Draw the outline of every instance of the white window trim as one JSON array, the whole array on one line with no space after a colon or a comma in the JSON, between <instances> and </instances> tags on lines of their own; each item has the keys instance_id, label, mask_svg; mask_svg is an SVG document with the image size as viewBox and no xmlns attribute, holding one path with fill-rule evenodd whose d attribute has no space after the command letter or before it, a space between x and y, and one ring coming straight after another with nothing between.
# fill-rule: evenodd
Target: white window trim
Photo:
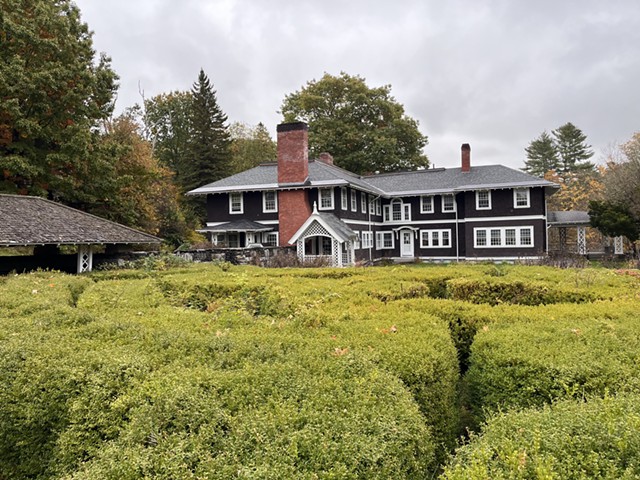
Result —
<instances>
[{"instance_id":1,"label":"white window trim","mask_svg":"<svg viewBox=\"0 0 640 480\"><path fill-rule=\"evenodd\" d=\"M351 210L353 212L357 212L357 191L352 189L350 192Z\"/></svg>"},{"instance_id":2,"label":"white window trim","mask_svg":"<svg viewBox=\"0 0 640 480\"><path fill-rule=\"evenodd\" d=\"M475 192L476 206L476 210L491 210L492 208L492 192L489 190L481 190ZM480 198L479 197L480 193L487 193L488 195L488 206L484 207L481 207L479 202Z\"/></svg>"},{"instance_id":3,"label":"white window trim","mask_svg":"<svg viewBox=\"0 0 640 480\"><path fill-rule=\"evenodd\" d=\"M361 248L361 240L360 231L355 231L356 237L354 240L354 249L358 250L359 249Z\"/></svg>"},{"instance_id":4,"label":"white window trim","mask_svg":"<svg viewBox=\"0 0 640 480\"><path fill-rule=\"evenodd\" d=\"M430 214L434 213L434 196L432 195L424 195L420 197L420 213L426 214ZM429 200L428 205L430 205L430 210L428 210L424 208L426 199L428 199Z\"/></svg>"},{"instance_id":5,"label":"white window trim","mask_svg":"<svg viewBox=\"0 0 640 480\"><path fill-rule=\"evenodd\" d=\"M507 226L505 227L475 227L473 230L474 248L534 248L534 226ZM509 230L512 229L516 231L516 243L513 245L506 245L506 230ZM491 245L491 230L500 230L500 245ZM529 230L530 232L531 244L522 244L521 242L522 230ZM478 235L478 231L485 231L487 245L478 245L477 237Z\"/></svg>"},{"instance_id":6,"label":"white window trim","mask_svg":"<svg viewBox=\"0 0 640 480\"><path fill-rule=\"evenodd\" d=\"M420 232L420 248L424 249L451 248L452 244L452 240L451 229L421 229ZM438 233L440 245L434 246L432 244L434 231ZM443 238L442 234L445 232L448 233L448 244L446 245L443 244ZM427 233L428 237L428 244L424 244L423 233Z\"/></svg>"},{"instance_id":7,"label":"white window trim","mask_svg":"<svg viewBox=\"0 0 640 480\"><path fill-rule=\"evenodd\" d=\"M348 206L347 189L346 187L342 187L340 188L341 196L341 210L345 211L348 210Z\"/></svg>"},{"instance_id":8,"label":"white window trim","mask_svg":"<svg viewBox=\"0 0 640 480\"><path fill-rule=\"evenodd\" d=\"M233 193L229 193L229 214L243 214L244 212L244 202L243 193L241 192L231 192ZM236 196L239 195L240 197L240 210L238 211L234 211L233 208L233 200L234 196Z\"/></svg>"},{"instance_id":9,"label":"white window trim","mask_svg":"<svg viewBox=\"0 0 640 480\"><path fill-rule=\"evenodd\" d=\"M361 194L361 213L366 214L367 212L367 201L365 192L360 192Z\"/></svg>"},{"instance_id":10,"label":"white window trim","mask_svg":"<svg viewBox=\"0 0 640 480\"><path fill-rule=\"evenodd\" d=\"M442 195L441 196L441 207L442 213L455 213L457 210L457 204L456 199L454 194L444 194ZM449 210L445 210L445 197L452 197L453 201L453 209Z\"/></svg>"},{"instance_id":11,"label":"white window trim","mask_svg":"<svg viewBox=\"0 0 640 480\"><path fill-rule=\"evenodd\" d=\"M262 235L262 242L265 246L268 243L266 239L267 239L269 235L275 235L275 246L277 247L279 244L279 232L264 232Z\"/></svg>"},{"instance_id":12,"label":"white window trim","mask_svg":"<svg viewBox=\"0 0 640 480\"><path fill-rule=\"evenodd\" d=\"M375 200L375 205L376 215L381 215L381 202L380 197L377 197Z\"/></svg>"},{"instance_id":13,"label":"white window trim","mask_svg":"<svg viewBox=\"0 0 640 480\"><path fill-rule=\"evenodd\" d=\"M395 242L394 235L392 231L377 231L376 234L376 250L389 249L395 249ZM384 237L388 235L391 239L391 246L384 246Z\"/></svg>"},{"instance_id":14,"label":"white window trim","mask_svg":"<svg viewBox=\"0 0 640 480\"><path fill-rule=\"evenodd\" d=\"M321 188L319 189L318 190L318 210L333 210L334 208L335 203L334 198L334 189L332 188ZM330 206L326 207L322 207L322 201L321 192L323 191L329 191L330 193Z\"/></svg>"},{"instance_id":15,"label":"white window trim","mask_svg":"<svg viewBox=\"0 0 640 480\"><path fill-rule=\"evenodd\" d=\"M530 199L531 193L530 188L515 188L513 191L513 202L514 208L530 208L530 203L531 205ZM526 192L526 197L527 201L526 205L518 205L517 202L517 192L524 192L522 191Z\"/></svg>"},{"instance_id":16,"label":"white window trim","mask_svg":"<svg viewBox=\"0 0 640 480\"><path fill-rule=\"evenodd\" d=\"M367 198L369 206L369 214L371 215L375 215L375 209L374 200L371 195L367 195Z\"/></svg>"},{"instance_id":17,"label":"white window trim","mask_svg":"<svg viewBox=\"0 0 640 480\"><path fill-rule=\"evenodd\" d=\"M267 191L263 192L262 196L263 204L263 213L274 213L278 212L278 197L277 192L272 190L273 191ZM274 209L267 209L266 202L266 196L269 192L274 194L274 199L275 205Z\"/></svg>"},{"instance_id":18,"label":"white window trim","mask_svg":"<svg viewBox=\"0 0 640 480\"><path fill-rule=\"evenodd\" d=\"M362 231L361 234L361 248L364 249L373 248L373 232L371 231Z\"/></svg>"},{"instance_id":19,"label":"white window trim","mask_svg":"<svg viewBox=\"0 0 640 480\"><path fill-rule=\"evenodd\" d=\"M407 222L411 222L411 204L403 202L402 198L397 198L392 200L389 204L384 206L384 215L383 219L384 223L393 223L395 224ZM401 217L398 221L393 219L393 204L400 204L400 209Z\"/></svg>"}]
</instances>

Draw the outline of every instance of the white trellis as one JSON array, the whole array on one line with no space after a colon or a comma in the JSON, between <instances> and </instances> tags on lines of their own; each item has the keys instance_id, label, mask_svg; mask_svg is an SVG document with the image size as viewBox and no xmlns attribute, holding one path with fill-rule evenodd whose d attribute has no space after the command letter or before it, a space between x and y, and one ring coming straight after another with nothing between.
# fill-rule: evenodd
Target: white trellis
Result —
<instances>
[{"instance_id":1,"label":"white trellis","mask_svg":"<svg viewBox=\"0 0 640 480\"><path fill-rule=\"evenodd\" d=\"M89 272L92 270L93 256L93 251L91 245L78 245L77 264L77 273Z\"/></svg>"},{"instance_id":2,"label":"white trellis","mask_svg":"<svg viewBox=\"0 0 640 480\"><path fill-rule=\"evenodd\" d=\"M586 255L587 251L586 228L581 226L577 228L577 253L581 255Z\"/></svg>"},{"instance_id":3,"label":"white trellis","mask_svg":"<svg viewBox=\"0 0 640 480\"><path fill-rule=\"evenodd\" d=\"M624 246L623 237L621 236L616 236L618 237L614 237L614 254L619 255L620 255L624 254Z\"/></svg>"},{"instance_id":4,"label":"white trellis","mask_svg":"<svg viewBox=\"0 0 640 480\"><path fill-rule=\"evenodd\" d=\"M344 266L344 261L350 264L351 258L351 242L346 242L346 247L347 251L344 259L341 250L341 243L332 236L331 233L318 222L314 221L309 226L302 236L298 238L296 244L297 256L302 261L313 257L312 255L308 255L305 249L305 241L309 238L321 236L331 238L331 257L333 266Z\"/></svg>"}]
</instances>

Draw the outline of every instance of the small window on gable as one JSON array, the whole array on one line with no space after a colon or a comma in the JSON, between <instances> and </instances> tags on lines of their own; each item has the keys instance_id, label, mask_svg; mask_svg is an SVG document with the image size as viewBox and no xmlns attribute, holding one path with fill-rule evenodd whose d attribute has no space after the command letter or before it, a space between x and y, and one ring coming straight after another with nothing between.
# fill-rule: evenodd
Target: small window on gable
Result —
<instances>
[{"instance_id":1,"label":"small window on gable","mask_svg":"<svg viewBox=\"0 0 640 480\"><path fill-rule=\"evenodd\" d=\"M319 191L319 201L318 210L332 210L334 207L334 193L333 188L320 188Z\"/></svg>"},{"instance_id":2,"label":"small window on gable","mask_svg":"<svg viewBox=\"0 0 640 480\"><path fill-rule=\"evenodd\" d=\"M243 214L243 194L240 192L234 192L229 194L229 214Z\"/></svg>"},{"instance_id":3,"label":"small window on gable","mask_svg":"<svg viewBox=\"0 0 640 480\"><path fill-rule=\"evenodd\" d=\"M343 210L347 210L348 208L347 188L345 187L341 187L340 192L341 190L341 209Z\"/></svg>"},{"instance_id":4,"label":"small window on gable","mask_svg":"<svg viewBox=\"0 0 640 480\"><path fill-rule=\"evenodd\" d=\"M356 191L352 189L350 193L351 207L351 211L353 212L357 212L357 193Z\"/></svg>"},{"instance_id":5,"label":"small window on gable","mask_svg":"<svg viewBox=\"0 0 640 480\"><path fill-rule=\"evenodd\" d=\"M455 198L453 194L444 194L446 195L442 195L442 212L454 212L456 211L456 207Z\"/></svg>"},{"instance_id":6,"label":"small window on gable","mask_svg":"<svg viewBox=\"0 0 640 480\"><path fill-rule=\"evenodd\" d=\"M270 213L278 211L277 204L277 193L274 191L264 191L263 194L263 213Z\"/></svg>"},{"instance_id":7,"label":"small window on gable","mask_svg":"<svg viewBox=\"0 0 640 480\"><path fill-rule=\"evenodd\" d=\"M530 188L518 188L514 190L514 208L530 208Z\"/></svg>"},{"instance_id":8,"label":"small window on gable","mask_svg":"<svg viewBox=\"0 0 640 480\"><path fill-rule=\"evenodd\" d=\"M425 196L421 196L421 213L432 213L434 212L434 208L433 197L432 195L429 195Z\"/></svg>"},{"instance_id":9,"label":"small window on gable","mask_svg":"<svg viewBox=\"0 0 640 480\"><path fill-rule=\"evenodd\" d=\"M476 210L491 210L491 192L488 190L482 190L480 191L476 191Z\"/></svg>"}]
</instances>

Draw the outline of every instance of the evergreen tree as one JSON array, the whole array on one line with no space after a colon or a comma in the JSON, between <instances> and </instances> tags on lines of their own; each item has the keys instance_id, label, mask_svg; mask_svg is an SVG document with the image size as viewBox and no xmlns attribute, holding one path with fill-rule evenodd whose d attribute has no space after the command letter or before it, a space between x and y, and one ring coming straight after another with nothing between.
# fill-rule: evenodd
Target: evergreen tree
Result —
<instances>
[{"instance_id":1,"label":"evergreen tree","mask_svg":"<svg viewBox=\"0 0 640 480\"><path fill-rule=\"evenodd\" d=\"M552 170L557 170L558 166L558 156L552 137L545 131L537 138L530 142L529 146L525 148L527 155L524 171L537 176L542 177L548 172Z\"/></svg>"},{"instance_id":2,"label":"evergreen tree","mask_svg":"<svg viewBox=\"0 0 640 480\"><path fill-rule=\"evenodd\" d=\"M198 78L191 91L192 97L191 111L189 117L189 137L187 149L187 162L183 167L181 182L184 190L188 191L220 179L229 174L229 158L230 136L228 131L227 118L217 103L216 93L204 71L201 69Z\"/></svg>"},{"instance_id":3,"label":"evergreen tree","mask_svg":"<svg viewBox=\"0 0 640 480\"><path fill-rule=\"evenodd\" d=\"M587 136L570 122L562 126L552 132L558 157L558 172L562 174L584 171L594 170L595 165L587 160L592 157L594 153L586 142Z\"/></svg>"}]
</instances>

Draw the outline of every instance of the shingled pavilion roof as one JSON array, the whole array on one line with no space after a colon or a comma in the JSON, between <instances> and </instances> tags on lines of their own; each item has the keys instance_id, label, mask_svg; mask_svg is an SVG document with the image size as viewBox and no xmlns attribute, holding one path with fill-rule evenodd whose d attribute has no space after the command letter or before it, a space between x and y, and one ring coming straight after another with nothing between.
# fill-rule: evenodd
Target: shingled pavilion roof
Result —
<instances>
[{"instance_id":1,"label":"shingled pavilion roof","mask_svg":"<svg viewBox=\"0 0 640 480\"><path fill-rule=\"evenodd\" d=\"M159 244L162 240L156 237L105 219L38 197L0 194L0 246L28 246L52 244L59 245L137 244Z\"/></svg>"}]
</instances>

